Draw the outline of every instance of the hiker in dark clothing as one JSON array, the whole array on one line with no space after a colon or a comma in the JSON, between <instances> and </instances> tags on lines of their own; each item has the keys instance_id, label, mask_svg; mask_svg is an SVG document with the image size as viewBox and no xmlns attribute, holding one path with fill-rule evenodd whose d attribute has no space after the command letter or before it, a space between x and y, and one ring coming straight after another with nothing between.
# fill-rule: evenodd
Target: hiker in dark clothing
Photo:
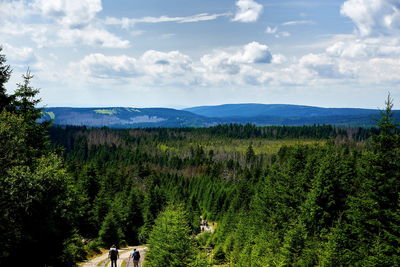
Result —
<instances>
[{"instance_id":1,"label":"hiker in dark clothing","mask_svg":"<svg viewBox=\"0 0 400 267\"><path fill-rule=\"evenodd\" d=\"M139 267L140 255L139 251L135 249L134 250L131 255L131 256L133 260L134 267Z\"/></svg>"},{"instance_id":2,"label":"hiker in dark clothing","mask_svg":"<svg viewBox=\"0 0 400 267\"><path fill-rule=\"evenodd\" d=\"M118 249L117 249L115 245L114 245L110 248L109 253L109 257L111 261L111 267L117 267L117 260L119 257Z\"/></svg>"}]
</instances>

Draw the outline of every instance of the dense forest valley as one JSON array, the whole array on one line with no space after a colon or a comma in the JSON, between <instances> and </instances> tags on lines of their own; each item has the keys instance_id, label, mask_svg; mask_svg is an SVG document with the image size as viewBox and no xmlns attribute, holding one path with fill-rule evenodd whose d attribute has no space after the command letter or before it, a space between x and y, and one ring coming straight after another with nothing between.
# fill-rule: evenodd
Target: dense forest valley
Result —
<instances>
[{"instance_id":1,"label":"dense forest valley","mask_svg":"<svg viewBox=\"0 0 400 267\"><path fill-rule=\"evenodd\" d=\"M400 135L392 116L393 101L389 96L376 128L337 128L326 125L295 127L258 127L251 125L223 125L207 128L116 129L76 127L50 127L50 122L36 123L42 112L36 108L38 91L30 86L31 76L28 72L14 94L7 94L3 87L11 72L9 66L4 65L5 59L0 56L0 201L1 205L0 236L2 246L0 266L70 266L86 259L101 248L108 248L113 244L122 247L128 245L147 244L149 248L144 266L400 266ZM215 225L215 232L202 232L199 226L200 216Z\"/></svg>"}]
</instances>

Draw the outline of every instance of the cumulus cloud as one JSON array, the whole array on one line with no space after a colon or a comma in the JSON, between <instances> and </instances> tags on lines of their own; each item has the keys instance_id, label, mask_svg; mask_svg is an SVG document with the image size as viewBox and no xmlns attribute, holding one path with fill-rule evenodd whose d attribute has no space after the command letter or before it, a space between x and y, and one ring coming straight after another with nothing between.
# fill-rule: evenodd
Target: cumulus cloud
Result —
<instances>
[{"instance_id":1,"label":"cumulus cloud","mask_svg":"<svg viewBox=\"0 0 400 267\"><path fill-rule=\"evenodd\" d=\"M308 69L314 71L317 76L323 78L330 78L334 79L339 78L343 78L345 77L350 78L354 76L354 71L350 68L344 64L341 64L344 62L339 62L328 56L324 54L309 54L302 57L299 61L299 65Z\"/></svg>"},{"instance_id":2,"label":"cumulus cloud","mask_svg":"<svg viewBox=\"0 0 400 267\"><path fill-rule=\"evenodd\" d=\"M22 18L32 14L33 12L29 7L25 1L1 1L0 4L0 18L4 19L7 18Z\"/></svg>"},{"instance_id":3,"label":"cumulus cloud","mask_svg":"<svg viewBox=\"0 0 400 267\"><path fill-rule=\"evenodd\" d=\"M192 71L192 61L189 56L183 54L178 51L163 52L152 50L150 50L145 52L141 58L141 62L144 70L148 75L160 77L169 77L182 76L187 74Z\"/></svg>"},{"instance_id":4,"label":"cumulus cloud","mask_svg":"<svg viewBox=\"0 0 400 267\"><path fill-rule=\"evenodd\" d=\"M102 23L96 16L102 9L101 0L54 0L50 1L42 0L35 0L30 3L26 1L8 1L0 3L0 15L2 19L0 22L0 32L6 35L10 39L14 36L27 36L39 46L37 47L86 45L98 47L117 48L125 48L130 46L129 41L120 38L106 29ZM27 19L20 19L26 17Z\"/></svg>"},{"instance_id":5,"label":"cumulus cloud","mask_svg":"<svg viewBox=\"0 0 400 267\"><path fill-rule=\"evenodd\" d=\"M231 84L259 84L265 82L269 79L257 66L269 63L273 61L280 65L285 60L283 56L279 54L274 60L268 46L257 42L250 42L234 52L217 51L213 54L204 55L199 61L195 62L188 56L178 51L173 51L165 52L153 50L149 50L145 52L137 58L130 57L125 55L119 56L108 56L98 53L88 55L78 62L72 64L71 68L77 72L86 76L89 80L98 79L122 80L134 78L136 82L147 85L161 85L170 84L191 85L195 84L212 85L216 83L225 82Z\"/></svg>"},{"instance_id":6,"label":"cumulus cloud","mask_svg":"<svg viewBox=\"0 0 400 267\"><path fill-rule=\"evenodd\" d=\"M353 20L357 29L357 32L362 36L391 34L398 33L400 26L400 2L397 0L346 0L341 7L341 14L348 17Z\"/></svg>"},{"instance_id":7,"label":"cumulus cloud","mask_svg":"<svg viewBox=\"0 0 400 267\"><path fill-rule=\"evenodd\" d=\"M251 42L243 47L242 51L240 51L234 55L231 59L234 62L251 64L249 63L271 63L272 57L271 53L268 46L257 42Z\"/></svg>"},{"instance_id":8,"label":"cumulus cloud","mask_svg":"<svg viewBox=\"0 0 400 267\"><path fill-rule=\"evenodd\" d=\"M206 54L200 59L203 71L203 76L206 81L219 83L220 82L232 84L259 84L266 80L263 77L263 72L252 65L266 64L272 62L272 55L268 46L257 42L252 42L244 46L234 53L230 53L223 51L217 51L213 54Z\"/></svg>"},{"instance_id":9,"label":"cumulus cloud","mask_svg":"<svg viewBox=\"0 0 400 267\"><path fill-rule=\"evenodd\" d=\"M104 29L88 26L82 29L77 29L63 28L57 32L58 39L53 43L57 45L60 44L83 44L97 47L114 48L125 48L129 47L130 43L128 40L124 40Z\"/></svg>"},{"instance_id":10,"label":"cumulus cloud","mask_svg":"<svg viewBox=\"0 0 400 267\"><path fill-rule=\"evenodd\" d=\"M42 15L52 18L56 20L61 24L66 25L72 27L81 27L88 24L95 18L96 14L102 10L101 0L50 0L52 1L44 0L37 0L33 2L32 6L36 9L40 11Z\"/></svg>"},{"instance_id":11,"label":"cumulus cloud","mask_svg":"<svg viewBox=\"0 0 400 267\"><path fill-rule=\"evenodd\" d=\"M369 83L400 83L400 62L398 59L384 58L375 58L368 61L363 67L360 72L360 75L362 79Z\"/></svg>"},{"instance_id":12,"label":"cumulus cloud","mask_svg":"<svg viewBox=\"0 0 400 267\"><path fill-rule=\"evenodd\" d=\"M261 44L257 42L252 42L242 47L237 53L232 54L222 51L217 52L211 55L204 55L201 59L202 64L207 68L214 72L223 72L227 74L237 74L240 70L240 65L243 64L268 63L271 63L272 55L268 47L268 46Z\"/></svg>"},{"instance_id":13,"label":"cumulus cloud","mask_svg":"<svg viewBox=\"0 0 400 267\"><path fill-rule=\"evenodd\" d=\"M11 62L14 62L18 64L24 64L24 65L28 64L32 64L36 62L37 62L37 57L34 52L32 48L28 47L15 47L8 44L5 44L2 46L7 57Z\"/></svg>"},{"instance_id":14,"label":"cumulus cloud","mask_svg":"<svg viewBox=\"0 0 400 267\"><path fill-rule=\"evenodd\" d=\"M282 54L275 54L271 56L273 57L272 58L271 63L276 64L283 64L287 62L287 58Z\"/></svg>"},{"instance_id":15,"label":"cumulus cloud","mask_svg":"<svg viewBox=\"0 0 400 267\"><path fill-rule=\"evenodd\" d=\"M253 22L257 21L261 14L263 10L263 6L253 0L238 0L236 3L237 8L238 8L236 13L233 19L232 18L233 21L246 22Z\"/></svg>"},{"instance_id":16,"label":"cumulus cloud","mask_svg":"<svg viewBox=\"0 0 400 267\"><path fill-rule=\"evenodd\" d=\"M379 57L391 57L391 58L400 56L400 39L398 38L387 37L371 38L358 38L355 36L350 36L337 40L327 47L326 50L327 55L334 57L338 57L350 59L367 59Z\"/></svg>"},{"instance_id":17,"label":"cumulus cloud","mask_svg":"<svg viewBox=\"0 0 400 267\"><path fill-rule=\"evenodd\" d=\"M96 53L85 56L81 61L71 64L71 70L80 73L90 79L107 79L117 81L126 80L134 78L139 82L150 85L159 84L174 84L178 83L183 84L193 83L195 79L193 74L192 61L190 57L177 51L164 52L152 50L148 50L141 57L137 58L124 55L118 56L108 56L100 53Z\"/></svg>"},{"instance_id":18,"label":"cumulus cloud","mask_svg":"<svg viewBox=\"0 0 400 267\"><path fill-rule=\"evenodd\" d=\"M73 64L72 68L78 68L82 72L87 75L96 78L106 79L125 78L132 78L141 74L137 65L137 61L135 58L124 55L120 56L106 56L100 53L96 53L85 56L78 64Z\"/></svg>"}]
</instances>

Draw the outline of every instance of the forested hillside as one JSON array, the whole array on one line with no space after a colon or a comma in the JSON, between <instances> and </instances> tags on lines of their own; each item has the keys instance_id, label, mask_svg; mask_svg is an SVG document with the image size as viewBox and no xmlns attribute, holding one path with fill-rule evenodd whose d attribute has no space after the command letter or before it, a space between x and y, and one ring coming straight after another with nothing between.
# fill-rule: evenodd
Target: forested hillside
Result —
<instances>
[{"instance_id":1,"label":"forested hillside","mask_svg":"<svg viewBox=\"0 0 400 267\"><path fill-rule=\"evenodd\" d=\"M113 130L76 127L51 128L51 136L54 144L65 148L63 155L81 193L87 200L81 207L85 214L79 223L82 235L105 245L115 242L125 243L150 242L150 248L165 250L150 254L153 262L170 262L164 266L188 266L192 264L229 264L238 266L317 265L396 265L398 261L398 188L398 169L399 137L391 118L390 101L379 125L381 130L343 129L326 126L302 127L263 127L230 125L207 128ZM168 233L155 229L152 237L153 225L159 215L164 217L164 228L179 231L173 217L186 218L187 228L180 229L189 237L198 231L199 215L220 223L215 234L203 234L200 239L192 239L191 251L187 258L177 255L178 263L172 264L174 246L182 246L181 241L169 242ZM163 249L159 242L170 244ZM180 208L167 208L178 204ZM161 213L166 208L167 215ZM206 253L211 248L211 254Z\"/></svg>"},{"instance_id":2,"label":"forested hillside","mask_svg":"<svg viewBox=\"0 0 400 267\"><path fill-rule=\"evenodd\" d=\"M147 244L150 248L144 266L210 266L220 264L231 266L400 266L400 197L400 136L392 114L393 102L389 96L376 129L338 128L332 126L266 127L233 124L204 128L177 128L121 129L74 127L49 127L48 122L37 124L40 113L36 108L38 91L30 86L31 76L28 72L14 94L7 94L4 85L12 72L0 56L0 198L2 210L0 221L0 239L4 243L0 258L0 266L67 266L83 260L101 247ZM216 232L200 233L200 217L216 223Z\"/></svg>"}]
</instances>

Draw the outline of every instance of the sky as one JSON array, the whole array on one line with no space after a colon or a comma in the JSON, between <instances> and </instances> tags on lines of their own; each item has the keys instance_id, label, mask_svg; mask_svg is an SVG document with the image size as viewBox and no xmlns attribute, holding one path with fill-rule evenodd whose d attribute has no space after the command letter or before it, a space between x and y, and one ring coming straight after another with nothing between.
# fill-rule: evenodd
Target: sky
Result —
<instances>
[{"instance_id":1,"label":"sky","mask_svg":"<svg viewBox=\"0 0 400 267\"><path fill-rule=\"evenodd\" d=\"M49 107L110 107L114 106L135 107L164 107L181 108L195 106L234 103L296 104L326 107L344 107L375 108L382 107L389 91L394 99L396 110L400 101L400 0L161 0L44 0L18 1L0 0L0 44L14 73L6 87L11 92L21 80L21 75L29 69L35 75L31 85L40 89L42 104Z\"/></svg>"}]
</instances>

